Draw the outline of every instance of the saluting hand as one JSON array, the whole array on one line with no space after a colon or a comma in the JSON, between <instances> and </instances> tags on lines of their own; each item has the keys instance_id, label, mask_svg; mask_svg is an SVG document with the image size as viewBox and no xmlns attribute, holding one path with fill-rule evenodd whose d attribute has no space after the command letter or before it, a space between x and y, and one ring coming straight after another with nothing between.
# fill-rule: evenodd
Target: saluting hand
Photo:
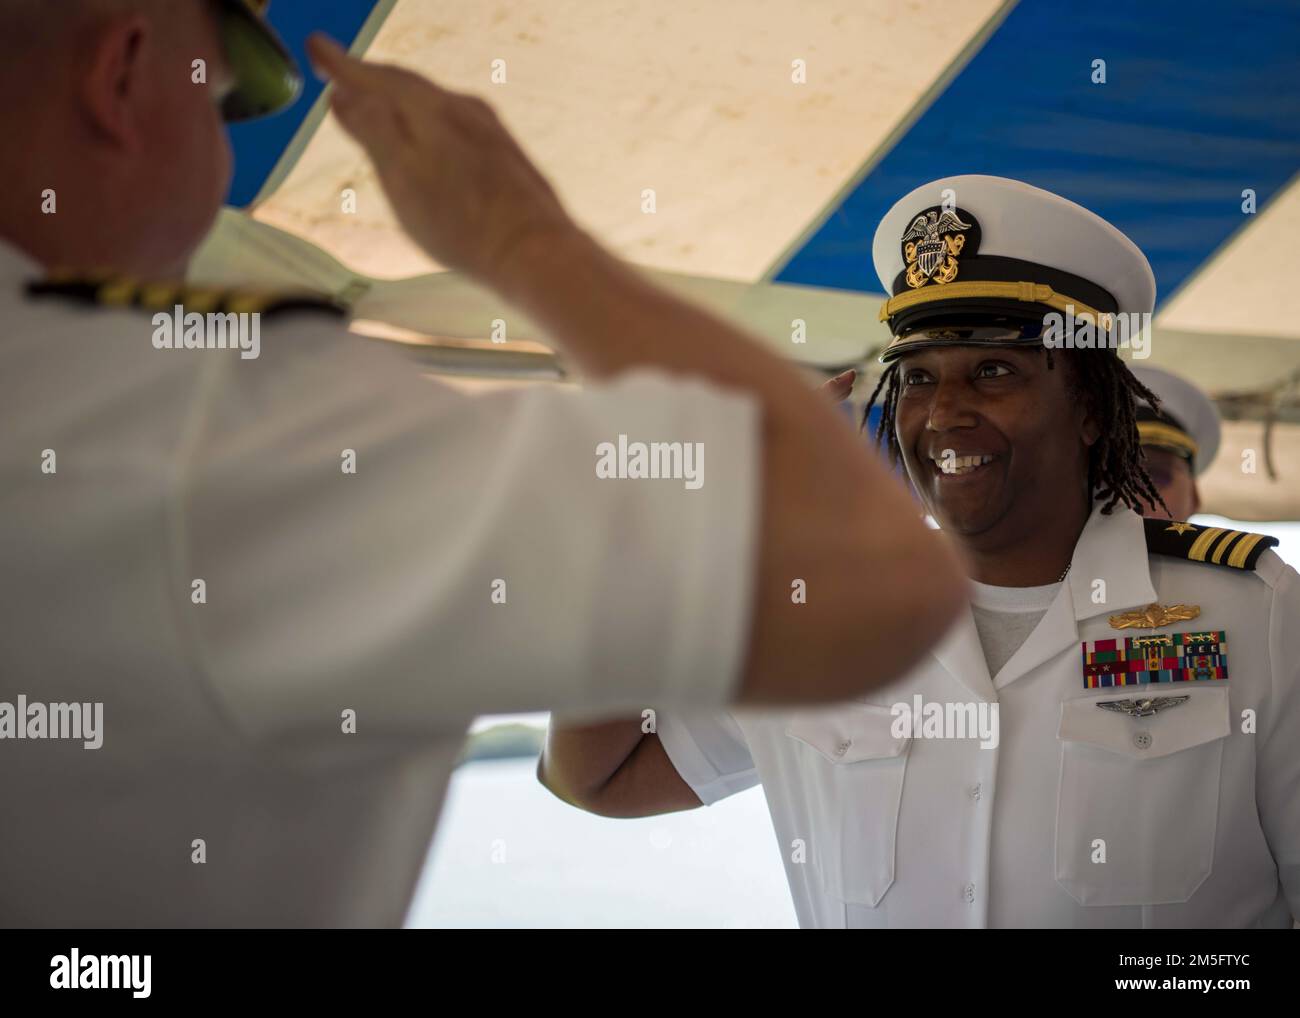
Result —
<instances>
[{"instance_id":1,"label":"saluting hand","mask_svg":"<svg viewBox=\"0 0 1300 1018\"><path fill-rule=\"evenodd\" d=\"M510 270L511 255L525 240L578 233L550 185L527 158L487 103L475 97L447 90L418 75L394 66L358 61L325 36L316 33L309 41L309 54L319 74L333 83L332 107L342 126L366 151L376 167L381 184L403 228L431 256L444 265L470 273L485 282L500 282Z\"/></svg>"}]
</instances>

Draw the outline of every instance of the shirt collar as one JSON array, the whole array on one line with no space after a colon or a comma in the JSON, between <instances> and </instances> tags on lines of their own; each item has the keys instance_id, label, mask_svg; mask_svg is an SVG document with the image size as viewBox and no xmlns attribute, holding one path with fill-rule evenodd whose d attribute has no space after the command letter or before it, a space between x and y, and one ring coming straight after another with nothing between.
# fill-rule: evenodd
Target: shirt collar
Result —
<instances>
[{"instance_id":1,"label":"shirt collar","mask_svg":"<svg viewBox=\"0 0 1300 1018\"><path fill-rule=\"evenodd\" d=\"M1157 596L1151 580L1143 518L1126 507L1117 508L1109 514L1101 514L1100 503L1095 503L1091 515L1077 541L1068 577L1076 621L1154 602Z\"/></svg>"}]
</instances>

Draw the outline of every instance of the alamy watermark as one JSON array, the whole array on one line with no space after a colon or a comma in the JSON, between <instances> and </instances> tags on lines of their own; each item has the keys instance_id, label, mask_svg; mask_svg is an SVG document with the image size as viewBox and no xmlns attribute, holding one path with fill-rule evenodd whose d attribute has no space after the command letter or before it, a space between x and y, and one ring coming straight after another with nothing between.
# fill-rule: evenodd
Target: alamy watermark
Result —
<instances>
[{"instance_id":1,"label":"alamy watermark","mask_svg":"<svg viewBox=\"0 0 1300 1018\"><path fill-rule=\"evenodd\" d=\"M239 349L241 360L257 359L260 354L260 313L215 313L186 312L183 305L175 305L173 312L159 312L153 316L154 331L151 342L155 349L197 349L212 350Z\"/></svg>"},{"instance_id":2,"label":"alamy watermark","mask_svg":"<svg viewBox=\"0 0 1300 1018\"><path fill-rule=\"evenodd\" d=\"M596 444L596 477L603 479L682 479L687 490L696 490L704 484L704 442L651 442L629 441L627 435L619 434L617 443L603 442Z\"/></svg>"},{"instance_id":3,"label":"alamy watermark","mask_svg":"<svg viewBox=\"0 0 1300 1018\"><path fill-rule=\"evenodd\" d=\"M0 702L0 739L81 740L85 749L99 749L103 742L103 703L29 702L25 694L19 694L16 703Z\"/></svg>"},{"instance_id":4,"label":"alamy watermark","mask_svg":"<svg viewBox=\"0 0 1300 1018\"><path fill-rule=\"evenodd\" d=\"M1146 312L1110 313L1095 315L1090 312L1077 313L1074 304L1067 304L1064 314L1053 312L1044 315L1044 327L1041 337L1044 346L1053 349L1132 349L1132 359L1142 360L1150 356L1151 314Z\"/></svg>"},{"instance_id":5,"label":"alamy watermark","mask_svg":"<svg viewBox=\"0 0 1300 1018\"><path fill-rule=\"evenodd\" d=\"M915 694L910 704L902 701L894 703L890 709L893 716L891 735L895 738L936 739L980 739L981 748L990 749L997 748L999 741L999 704L991 702L924 701L920 694Z\"/></svg>"},{"instance_id":6,"label":"alamy watermark","mask_svg":"<svg viewBox=\"0 0 1300 1018\"><path fill-rule=\"evenodd\" d=\"M81 954L78 948L72 948L67 955L59 954L51 958L50 988L55 989L116 989L131 990L134 998L148 998L151 993L151 955L111 955Z\"/></svg>"}]
</instances>

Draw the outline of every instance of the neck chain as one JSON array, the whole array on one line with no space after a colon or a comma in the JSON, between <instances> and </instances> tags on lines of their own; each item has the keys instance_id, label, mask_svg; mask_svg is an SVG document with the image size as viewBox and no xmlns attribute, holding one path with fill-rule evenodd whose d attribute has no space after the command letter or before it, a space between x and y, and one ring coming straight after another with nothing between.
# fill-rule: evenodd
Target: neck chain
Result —
<instances>
[{"instance_id":1,"label":"neck chain","mask_svg":"<svg viewBox=\"0 0 1300 1018\"><path fill-rule=\"evenodd\" d=\"M1070 569L1072 562L1065 569L1060 576L1056 582L1063 582Z\"/></svg>"}]
</instances>

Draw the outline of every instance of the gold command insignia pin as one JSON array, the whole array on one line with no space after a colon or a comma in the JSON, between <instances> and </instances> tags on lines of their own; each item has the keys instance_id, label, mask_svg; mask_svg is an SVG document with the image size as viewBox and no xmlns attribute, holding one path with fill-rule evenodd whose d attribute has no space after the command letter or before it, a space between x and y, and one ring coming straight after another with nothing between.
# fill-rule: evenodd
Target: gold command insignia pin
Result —
<instances>
[{"instance_id":1,"label":"gold command insignia pin","mask_svg":"<svg viewBox=\"0 0 1300 1018\"><path fill-rule=\"evenodd\" d=\"M1130 628L1153 629L1178 621L1185 621L1197 618L1201 612L1200 606L1183 604L1164 605L1153 603L1141 609L1109 616L1109 625L1115 629L1126 629Z\"/></svg>"},{"instance_id":2,"label":"gold command insignia pin","mask_svg":"<svg viewBox=\"0 0 1300 1018\"><path fill-rule=\"evenodd\" d=\"M1188 523L1182 522L1173 522L1170 526L1166 528L1166 532L1174 532L1180 536L1188 532L1196 532L1198 528Z\"/></svg>"}]
</instances>

